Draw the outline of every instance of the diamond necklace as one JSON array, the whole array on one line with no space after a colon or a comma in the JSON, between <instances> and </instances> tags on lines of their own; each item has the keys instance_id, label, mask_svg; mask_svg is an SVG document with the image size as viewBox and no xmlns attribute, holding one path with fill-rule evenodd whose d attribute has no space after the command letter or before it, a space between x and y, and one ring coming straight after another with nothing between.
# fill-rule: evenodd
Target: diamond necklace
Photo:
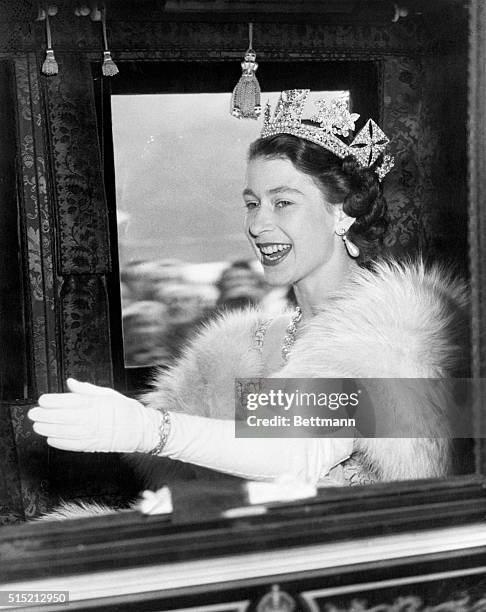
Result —
<instances>
[{"instance_id":1,"label":"diamond necklace","mask_svg":"<svg viewBox=\"0 0 486 612\"><path fill-rule=\"evenodd\" d=\"M289 355L295 342L296 333L300 322L302 318L302 313L301 309L298 305L294 311L291 318L290 322L286 329L286 334L284 338L282 347L281 352L284 363L288 362Z\"/></svg>"}]
</instances>

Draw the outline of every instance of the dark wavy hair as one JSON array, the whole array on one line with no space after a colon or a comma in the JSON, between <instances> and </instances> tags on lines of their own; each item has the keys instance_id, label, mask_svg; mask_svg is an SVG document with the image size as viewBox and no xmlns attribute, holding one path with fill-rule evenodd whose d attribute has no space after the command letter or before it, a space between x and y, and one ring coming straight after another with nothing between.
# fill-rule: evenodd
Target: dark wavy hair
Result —
<instances>
[{"instance_id":1,"label":"dark wavy hair","mask_svg":"<svg viewBox=\"0 0 486 612\"><path fill-rule=\"evenodd\" d=\"M248 156L249 161L259 158L282 158L290 160L298 170L312 177L329 204L343 203L343 211L349 216L356 218L347 235L351 241L359 247L360 251L358 262L363 265L380 254L383 248L383 239L388 226L388 209L377 174L371 168L362 168L354 156L348 156L343 160L324 148L311 142L292 135L278 134L256 140L250 146Z\"/></svg>"}]
</instances>

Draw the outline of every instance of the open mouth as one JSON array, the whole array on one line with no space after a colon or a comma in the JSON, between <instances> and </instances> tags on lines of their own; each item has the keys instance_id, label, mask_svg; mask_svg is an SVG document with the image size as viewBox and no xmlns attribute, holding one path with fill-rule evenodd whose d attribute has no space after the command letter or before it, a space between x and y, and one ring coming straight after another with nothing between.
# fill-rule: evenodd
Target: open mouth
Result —
<instances>
[{"instance_id":1,"label":"open mouth","mask_svg":"<svg viewBox=\"0 0 486 612\"><path fill-rule=\"evenodd\" d=\"M261 254L261 261L263 265L268 266L273 266L279 264L288 254L292 248L292 244L280 243L263 243L259 244L256 244Z\"/></svg>"}]
</instances>

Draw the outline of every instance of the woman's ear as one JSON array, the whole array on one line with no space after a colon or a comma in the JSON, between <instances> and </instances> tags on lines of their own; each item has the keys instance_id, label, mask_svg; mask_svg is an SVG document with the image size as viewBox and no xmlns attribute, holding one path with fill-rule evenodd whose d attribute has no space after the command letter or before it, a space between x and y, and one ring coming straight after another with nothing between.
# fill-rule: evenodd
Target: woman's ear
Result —
<instances>
[{"instance_id":1,"label":"woman's ear","mask_svg":"<svg viewBox=\"0 0 486 612\"><path fill-rule=\"evenodd\" d=\"M342 204L340 204L335 206L336 212L335 216L336 220L336 227L335 231L340 235L342 235L346 233L355 221L356 219L347 215L342 208Z\"/></svg>"}]
</instances>

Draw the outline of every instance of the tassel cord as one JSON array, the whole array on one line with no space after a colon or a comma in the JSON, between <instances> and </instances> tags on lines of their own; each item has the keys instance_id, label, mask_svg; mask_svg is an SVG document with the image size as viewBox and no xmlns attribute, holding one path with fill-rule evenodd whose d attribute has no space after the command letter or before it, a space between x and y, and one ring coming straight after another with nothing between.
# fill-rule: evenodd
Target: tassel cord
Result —
<instances>
[{"instance_id":1,"label":"tassel cord","mask_svg":"<svg viewBox=\"0 0 486 612\"><path fill-rule=\"evenodd\" d=\"M46 15L45 19L46 23L46 29L47 47L47 51L52 50L52 45L51 32L49 16L48 11L46 11Z\"/></svg>"},{"instance_id":2,"label":"tassel cord","mask_svg":"<svg viewBox=\"0 0 486 612\"><path fill-rule=\"evenodd\" d=\"M108 44L107 34L106 23L106 9L104 5L101 8L101 16L102 28L103 40L104 50L105 52L109 51Z\"/></svg>"},{"instance_id":3,"label":"tassel cord","mask_svg":"<svg viewBox=\"0 0 486 612\"><path fill-rule=\"evenodd\" d=\"M255 52L253 50L253 23L249 23L249 34L248 32L249 38L249 46L247 52L247 53L251 52Z\"/></svg>"}]
</instances>

